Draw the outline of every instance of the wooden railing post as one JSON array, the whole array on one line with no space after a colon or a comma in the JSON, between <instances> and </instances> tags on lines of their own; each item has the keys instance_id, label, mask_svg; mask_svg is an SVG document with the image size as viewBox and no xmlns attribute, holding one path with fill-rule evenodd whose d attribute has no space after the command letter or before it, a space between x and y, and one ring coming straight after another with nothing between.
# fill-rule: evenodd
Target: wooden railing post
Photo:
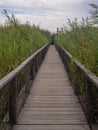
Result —
<instances>
[{"instance_id":1,"label":"wooden railing post","mask_svg":"<svg viewBox=\"0 0 98 130\"><path fill-rule=\"evenodd\" d=\"M34 60L32 60L30 68L30 80L34 80Z\"/></svg>"},{"instance_id":2,"label":"wooden railing post","mask_svg":"<svg viewBox=\"0 0 98 130\"><path fill-rule=\"evenodd\" d=\"M37 58L36 61L37 59L36 63L37 69L38 72L39 66L39 53L36 58Z\"/></svg>"},{"instance_id":3,"label":"wooden railing post","mask_svg":"<svg viewBox=\"0 0 98 130\"><path fill-rule=\"evenodd\" d=\"M11 125L16 124L17 120L16 110L17 111L16 105L17 91L17 87L18 83L17 82L17 78L16 78L12 80L10 84L10 88L11 92L10 90L9 104L9 121Z\"/></svg>"},{"instance_id":4,"label":"wooden railing post","mask_svg":"<svg viewBox=\"0 0 98 130\"><path fill-rule=\"evenodd\" d=\"M26 77L25 90L26 94L29 94L30 86L30 68L29 64L26 68Z\"/></svg>"},{"instance_id":5,"label":"wooden railing post","mask_svg":"<svg viewBox=\"0 0 98 130\"><path fill-rule=\"evenodd\" d=\"M94 96L93 98L94 94L93 96L93 90L91 89L93 89L90 83L89 82L87 76L86 79L86 86L85 84L86 90L86 112L88 120L88 122L91 126L91 124L95 124L96 122L94 118L94 109L96 108L93 106L97 104L94 104L93 100Z\"/></svg>"},{"instance_id":6,"label":"wooden railing post","mask_svg":"<svg viewBox=\"0 0 98 130\"><path fill-rule=\"evenodd\" d=\"M85 82L86 92L85 96L86 96L85 106L86 108L85 109L86 115L89 120L88 122L89 122L90 125L89 113L90 115L89 111L90 113L89 108L89 104L90 106L89 101L89 94L88 90L89 92L88 87L87 78L86 76Z\"/></svg>"},{"instance_id":7,"label":"wooden railing post","mask_svg":"<svg viewBox=\"0 0 98 130\"><path fill-rule=\"evenodd\" d=\"M39 68L41 64L41 53L40 51L38 60Z\"/></svg>"},{"instance_id":8,"label":"wooden railing post","mask_svg":"<svg viewBox=\"0 0 98 130\"><path fill-rule=\"evenodd\" d=\"M35 59L33 59L33 64L32 73L32 77L34 81L34 79L36 74L35 69Z\"/></svg>"}]
</instances>

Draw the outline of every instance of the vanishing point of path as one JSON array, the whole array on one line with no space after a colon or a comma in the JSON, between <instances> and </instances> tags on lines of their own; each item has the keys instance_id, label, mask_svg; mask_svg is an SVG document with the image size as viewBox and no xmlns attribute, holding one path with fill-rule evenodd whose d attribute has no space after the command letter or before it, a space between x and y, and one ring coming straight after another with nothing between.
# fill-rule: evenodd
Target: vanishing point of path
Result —
<instances>
[{"instance_id":1,"label":"vanishing point of path","mask_svg":"<svg viewBox=\"0 0 98 130\"><path fill-rule=\"evenodd\" d=\"M67 74L65 70L62 62L59 55L54 46L50 46L45 58L40 68L32 86L30 93L22 110L18 118L17 124L14 126L13 130L89 130L85 116L77 98L75 95L71 85L68 78Z\"/></svg>"}]
</instances>

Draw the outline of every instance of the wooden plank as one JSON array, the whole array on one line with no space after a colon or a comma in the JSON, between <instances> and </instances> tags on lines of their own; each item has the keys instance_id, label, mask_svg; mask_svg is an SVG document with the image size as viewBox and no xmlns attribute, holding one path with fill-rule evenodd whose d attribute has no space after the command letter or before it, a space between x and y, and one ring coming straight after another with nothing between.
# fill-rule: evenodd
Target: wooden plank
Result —
<instances>
[{"instance_id":1,"label":"wooden plank","mask_svg":"<svg viewBox=\"0 0 98 130\"><path fill-rule=\"evenodd\" d=\"M41 114L46 115L46 114L49 115L83 115L83 112L80 110L75 111L77 110L65 110L63 111L59 110L61 111L56 110L52 111L54 110L50 111L52 110L31 110L33 111L26 110L22 110L21 114L26 116L27 115L43 115Z\"/></svg>"},{"instance_id":2,"label":"wooden plank","mask_svg":"<svg viewBox=\"0 0 98 130\"><path fill-rule=\"evenodd\" d=\"M88 126L86 125L16 125L13 130L90 130Z\"/></svg>"},{"instance_id":3,"label":"wooden plank","mask_svg":"<svg viewBox=\"0 0 98 130\"><path fill-rule=\"evenodd\" d=\"M78 114L80 115L76 114L78 115L70 115L64 114L66 115L62 114L60 115L56 114L58 115L54 114L49 114L51 115L47 114L43 114L45 115L39 114L41 115L37 114L38 115L33 114L35 115L31 114L27 115L23 114L20 114L19 119L19 120L23 121L24 120L55 120L53 121L60 120L65 120L63 121L68 120L80 120L81 122L84 121L82 122L86 121L85 118L86 117L82 114L83 115Z\"/></svg>"},{"instance_id":4,"label":"wooden plank","mask_svg":"<svg viewBox=\"0 0 98 130\"><path fill-rule=\"evenodd\" d=\"M65 119L67 120L63 119L54 119L56 120L52 119L50 119L50 121L48 116L48 120L44 119L41 118L41 119L36 118L36 119L29 118L25 119L21 118L23 119L18 119L18 120L17 124L20 125L18 124L22 124L26 125L24 124L31 125L29 124L36 125L47 125L45 124L52 125L54 124L59 125L69 125L67 124L72 125L70 124L75 125L73 124L80 125L86 125L86 123L87 125L86 120L82 119L81 121L78 117L78 119L73 118L75 119Z\"/></svg>"},{"instance_id":5,"label":"wooden plank","mask_svg":"<svg viewBox=\"0 0 98 130\"><path fill-rule=\"evenodd\" d=\"M30 92L30 94L37 95L37 93L38 93L40 97L40 93L43 93L43 96L46 92L46 95L54 96L53 95L53 93L55 97L57 95L55 94L62 96L68 96L69 94L69 96L73 94L74 94L74 92L69 90L64 89L66 90L65 91L59 90L61 91L57 90L59 91L55 90L57 91L54 90L54 93L51 89L50 93L47 88L47 91L39 91L35 90L34 92L34 90ZM42 96L42 95L41 94L41 96ZM51 94L52 94L52 95L51 95Z\"/></svg>"},{"instance_id":6,"label":"wooden plank","mask_svg":"<svg viewBox=\"0 0 98 130\"><path fill-rule=\"evenodd\" d=\"M71 93L67 93L61 92L63 93L59 92L54 93L50 92L52 93L44 92L36 92L36 95L33 91L32 93L33 95L40 96L62 96L71 95L75 93L73 92L74 93L69 92Z\"/></svg>"},{"instance_id":7,"label":"wooden plank","mask_svg":"<svg viewBox=\"0 0 98 130\"><path fill-rule=\"evenodd\" d=\"M41 102L40 104L36 103L30 105L29 103L25 103L27 104L23 106L26 106L31 107L29 106L36 107L65 107L66 109L65 110L68 108L69 108L69 111L71 109L72 110L71 106L73 105L75 104L74 103L71 105L68 103L67 104L63 103L54 103L56 104L52 103L43 104L45 103L42 104ZM75 107L77 105L77 104L76 103ZM77 107L78 107L79 106L77 106ZM76 108L76 110L77 110L77 109ZM68 107L67 107L67 106L68 106Z\"/></svg>"},{"instance_id":8,"label":"wooden plank","mask_svg":"<svg viewBox=\"0 0 98 130\"><path fill-rule=\"evenodd\" d=\"M57 104L55 103L59 104L70 103L77 103L79 101L77 100L65 100L67 101L60 100L62 101L57 100L53 101L54 100L45 100L47 101L43 100L45 101L41 100L43 101L39 100L35 101L31 99L29 100L28 98L26 102L33 104L39 104L37 103L42 104L46 104L44 103L49 104Z\"/></svg>"},{"instance_id":9,"label":"wooden plank","mask_svg":"<svg viewBox=\"0 0 98 130\"><path fill-rule=\"evenodd\" d=\"M80 107L81 108L80 104L78 102L76 103L71 103L67 102L69 103L58 103L52 104L54 103L48 103L49 105L48 106L58 105L58 107L61 107L59 105L61 105L62 108L62 105L65 109L68 105L68 107L72 107L72 106L76 107ZM28 102L26 102L24 106L34 106L36 104L38 103L32 104ZM47 103L43 103L42 106L45 105L47 106ZM42 104L37 104L40 105Z\"/></svg>"},{"instance_id":10,"label":"wooden plank","mask_svg":"<svg viewBox=\"0 0 98 130\"><path fill-rule=\"evenodd\" d=\"M42 95L43 96L36 95L32 95L32 93L30 93L29 96L33 98L69 98L69 96L72 97L78 98L76 96L72 94L73 95L67 95L63 96L65 95L58 96L52 95L54 96L50 96L46 95L48 96ZM29 97L28 96L28 98L29 98Z\"/></svg>"},{"instance_id":11,"label":"wooden plank","mask_svg":"<svg viewBox=\"0 0 98 130\"><path fill-rule=\"evenodd\" d=\"M65 89L61 87L60 88L56 88L50 87L50 88L46 86L45 85L45 89L41 88L37 89L39 88L36 88L30 91L33 92L35 89L35 91L38 90L40 90L36 92L42 92L40 91L45 92L43 91L48 92L48 90L52 90L50 91L54 90L55 92L58 91L59 93L62 92L66 94L66 93L71 91L72 93L73 91L73 90L65 88Z\"/></svg>"},{"instance_id":12,"label":"wooden plank","mask_svg":"<svg viewBox=\"0 0 98 130\"><path fill-rule=\"evenodd\" d=\"M29 95L28 100L33 98L33 101L40 100L48 100L46 101L51 100L55 100L53 101L58 100L58 101L61 100L59 101L64 100L62 101L71 100L77 100L77 101L79 100L75 97L77 96L61 96L63 97L57 96L52 97L54 96L43 96L37 97L33 97L33 95Z\"/></svg>"},{"instance_id":13,"label":"wooden plank","mask_svg":"<svg viewBox=\"0 0 98 130\"><path fill-rule=\"evenodd\" d=\"M68 107L70 106L63 108L66 112L68 110L73 111L77 111L82 109L79 107ZM23 110L27 110L32 111L34 109L33 106L29 107L31 106L26 107L26 105L23 109ZM62 112L62 108L60 108L61 110ZM43 109L44 111L44 108ZM49 107L49 109L50 109L50 108ZM55 109L56 111L56 108ZM51 110L52 110L52 109L51 108Z\"/></svg>"}]
</instances>

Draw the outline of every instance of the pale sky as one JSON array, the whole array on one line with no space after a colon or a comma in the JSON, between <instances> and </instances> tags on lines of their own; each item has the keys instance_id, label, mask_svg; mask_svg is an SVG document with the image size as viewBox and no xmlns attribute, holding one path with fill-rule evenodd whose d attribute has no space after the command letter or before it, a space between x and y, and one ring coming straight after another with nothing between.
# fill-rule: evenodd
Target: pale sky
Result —
<instances>
[{"instance_id":1,"label":"pale sky","mask_svg":"<svg viewBox=\"0 0 98 130\"><path fill-rule=\"evenodd\" d=\"M76 16L79 19L83 17L89 16L89 12L91 8L89 5L90 3L94 3L98 5L98 0L14 0L0 0L0 11L1 13L5 8L7 10L9 14L13 14L12 13L18 18L21 23L23 23L27 21L30 21L31 25L32 24L40 25L41 28L47 29L52 31L56 31L56 28L59 27L63 27L63 25L66 25L67 19L71 19L72 21ZM4 16L0 13L0 23L2 23L4 20Z\"/></svg>"}]
</instances>

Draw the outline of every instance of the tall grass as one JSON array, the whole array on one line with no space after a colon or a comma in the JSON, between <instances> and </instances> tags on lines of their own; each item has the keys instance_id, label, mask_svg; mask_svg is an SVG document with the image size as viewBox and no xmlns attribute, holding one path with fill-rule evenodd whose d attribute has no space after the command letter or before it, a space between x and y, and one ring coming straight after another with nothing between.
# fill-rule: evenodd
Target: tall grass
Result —
<instances>
[{"instance_id":1,"label":"tall grass","mask_svg":"<svg viewBox=\"0 0 98 130\"><path fill-rule=\"evenodd\" d=\"M0 78L2 78L4 76L12 70L17 66L24 60L32 54L38 49L48 42L49 40L50 33L47 31L42 30L34 25L32 27L27 23L23 25L21 25L15 17L13 14L10 18L7 13L8 12L4 12L7 18L6 25L4 26L0 26Z\"/></svg>"},{"instance_id":2,"label":"tall grass","mask_svg":"<svg viewBox=\"0 0 98 130\"><path fill-rule=\"evenodd\" d=\"M57 36L56 37L56 43L64 46L68 52L69 51L72 55L72 56L76 58L77 59L88 68L97 76L98 76L98 27L96 27L92 26L88 20L88 18L84 19L83 17L82 20L81 24L77 22L77 21L76 17L75 19L72 23L70 19L69 22L70 30L65 30L65 32L64 33Z\"/></svg>"}]
</instances>

